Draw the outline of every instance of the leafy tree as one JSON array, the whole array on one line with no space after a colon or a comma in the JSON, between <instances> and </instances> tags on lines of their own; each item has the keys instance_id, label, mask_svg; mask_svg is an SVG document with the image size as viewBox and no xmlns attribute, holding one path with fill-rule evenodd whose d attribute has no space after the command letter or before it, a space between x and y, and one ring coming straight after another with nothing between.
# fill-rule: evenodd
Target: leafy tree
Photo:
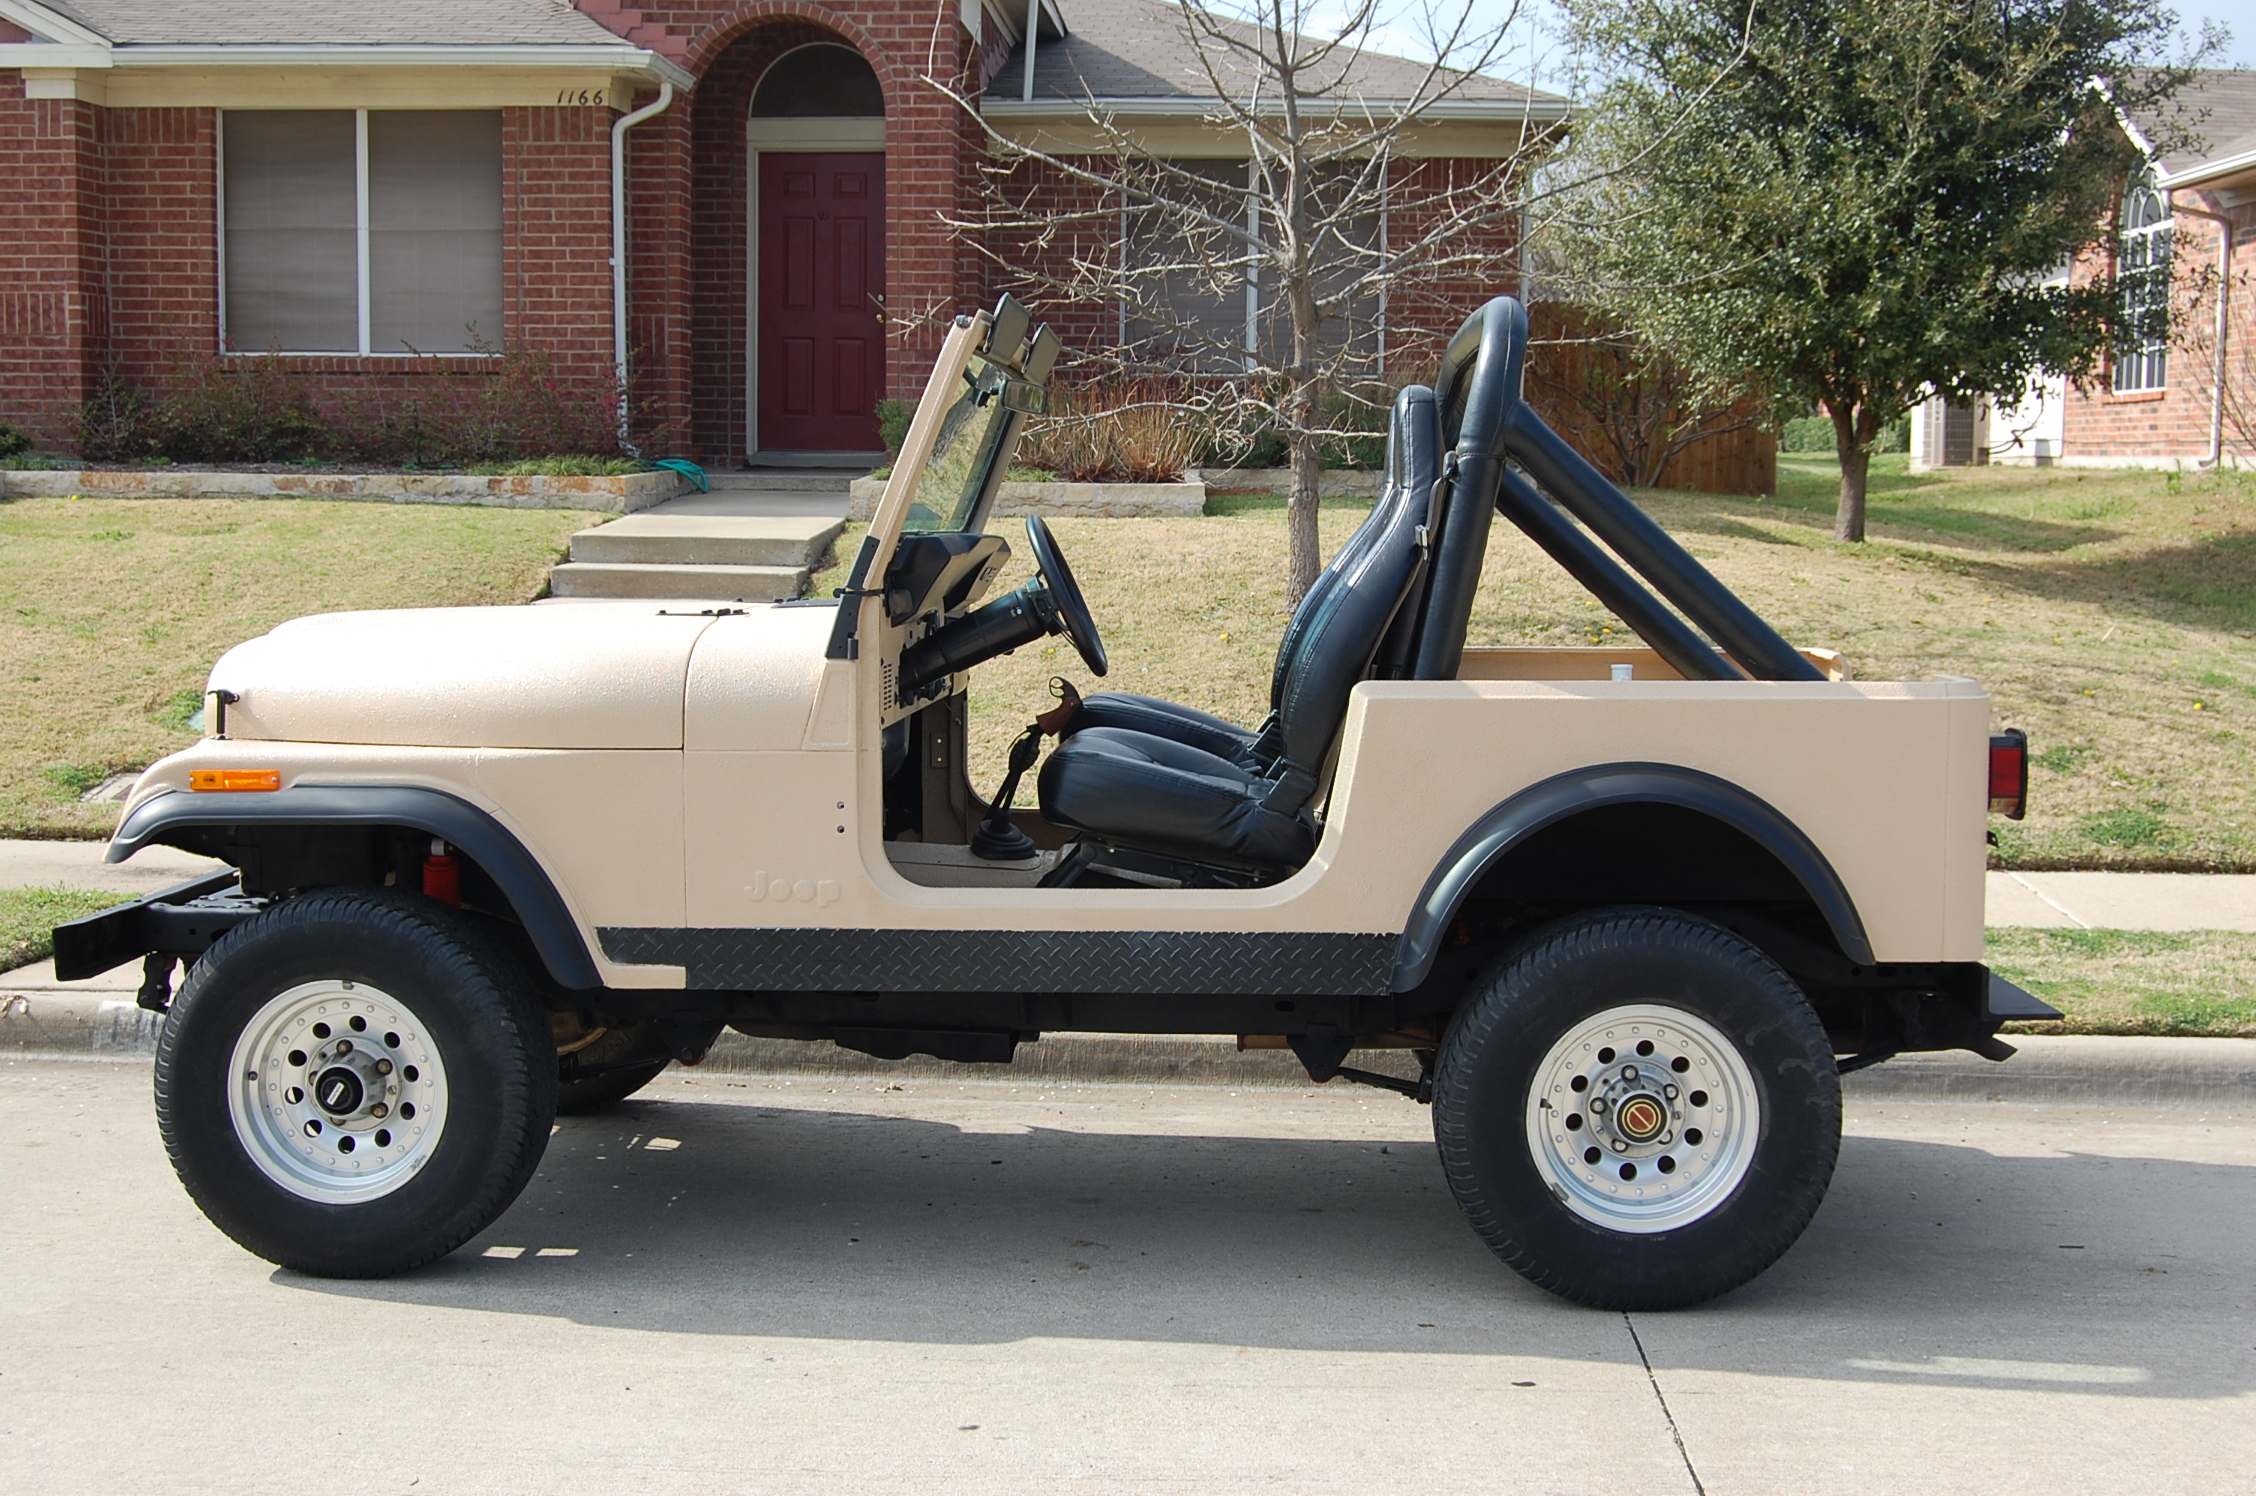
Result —
<instances>
[{"instance_id":1,"label":"leafy tree","mask_svg":"<svg viewBox=\"0 0 2256 1496\"><path fill-rule=\"evenodd\" d=\"M2141 158L2117 124L2117 110L2161 118L2191 69L2164 63L2170 49L2195 62L2222 46L2220 35L2181 45L2174 13L2148 0L1565 0L1579 54L1602 82L1578 134L1572 208L1556 222L1559 257L1582 273L1585 300L1611 313L1717 389L1739 388L1830 416L1842 472L1835 538L1863 540L1868 460L1884 430L1929 393L2016 400L2039 369L2089 380L2123 324L2123 300L2110 276L2067 285L2060 270L2109 239L2116 196Z\"/></svg>"}]
</instances>

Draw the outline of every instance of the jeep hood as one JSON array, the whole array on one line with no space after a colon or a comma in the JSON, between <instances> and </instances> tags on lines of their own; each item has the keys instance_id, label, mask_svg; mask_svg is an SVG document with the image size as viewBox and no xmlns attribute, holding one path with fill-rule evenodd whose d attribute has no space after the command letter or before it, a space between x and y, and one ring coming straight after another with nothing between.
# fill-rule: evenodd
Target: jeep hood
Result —
<instances>
[{"instance_id":1,"label":"jeep hood","mask_svg":"<svg viewBox=\"0 0 2256 1496\"><path fill-rule=\"evenodd\" d=\"M225 715L228 737L253 740L475 748L680 749L684 742L685 695L700 640L717 625L726 626L732 655L766 656L773 673L806 681L809 695L818 672L829 610L758 607L728 618L662 611L650 602L593 603L341 613L298 619L228 651L211 673L209 688L236 694Z\"/></svg>"}]
</instances>

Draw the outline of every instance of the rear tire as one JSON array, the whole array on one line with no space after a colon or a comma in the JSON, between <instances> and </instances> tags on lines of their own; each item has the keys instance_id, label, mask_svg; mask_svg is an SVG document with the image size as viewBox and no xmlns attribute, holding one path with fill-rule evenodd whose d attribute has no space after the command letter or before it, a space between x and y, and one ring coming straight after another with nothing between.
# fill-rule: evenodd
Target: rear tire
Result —
<instances>
[{"instance_id":1,"label":"rear tire","mask_svg":"<svg viewBox=\"0 0 2256 1496\"><path fill-rule=\"evenodd\" d=\"M154 1069L160 1132L182 1184L213 1223L249 1251L290 1269L324 1277L365 1278L400 1273L446 1255L497 1219L530 1180L545 1150L557 1099L551 1028L515 958L468 917L435 901L382 890L329 890L292 899L234 928L201 959L173 1003Z\"/></svg>"},{"instance_id":2,"label":"rear tire","mask_svg":"<svg viewBox=\"0 0 2256 1496\"><path fill-rule=\"evenodd\" d=\"M1838 1153L1841 1111L1838 1077L1824 1028L1795 982L1760 950L1721 926L1671 909L1626 907L1571 917L1533 935L1459 1013L1439 1052L1434 1099L1435 1134L1449 1185L1475 1231L1508 1265L1544 1289L1590 1307L1636 1311L1687 1307L1729 1292L1771 1266L1800 1236L1824 1197Z\"/></svg>"}]
</instances>

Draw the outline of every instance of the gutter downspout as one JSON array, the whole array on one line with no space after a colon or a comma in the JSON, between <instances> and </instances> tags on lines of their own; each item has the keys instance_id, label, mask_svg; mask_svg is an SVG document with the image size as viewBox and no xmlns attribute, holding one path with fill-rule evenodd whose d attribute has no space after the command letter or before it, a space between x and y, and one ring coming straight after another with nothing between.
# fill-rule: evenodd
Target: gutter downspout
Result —
<instances>
[{"instance_id":1,"label":"gutter downspout","mask_svg":"<svg viewBox=\"0 0 2256 1496\"><path fill-rule=\"evenodd\" d=\"M1022 92L1022 102L1031 102L1034 97L1035 68L1041 0L1028 0Z\"/></svg>"},{"instance_id":2,"label":"gutter downspout","mask_svg":"<svg viewBox=\"0 0 2256 1496\"><path fill-rule=\"evenodd\" d=\"M627 271L627 235L625 209L625 134L630 128L668 109L675 96L674 84L661 80L656 101L615 120L611 137L612 284L614 321L614 364L618 403L617 434L620 449L634 456L629 430L629 399Z\"/></svg>"},{"instance_id":3,"label":"gutter downspout","mask_svg":"<svg viewBox=\"0 0 2256 1496\"><path fill-rule=\"evenodd\" d=\"M2219 269L2220 274L2214 335L2214 360L2210 442L2208 455L2200 465L2212 469L2220 467L2223 456L2223 435L2228 359L2229 320L2232 265L2235 246L2235 226L2227 215L2205 209L2180 205L2173 190L2167 197L2172 214L2182 214L2215 223L2220 231Z\"/></svg>"}]
</instances>

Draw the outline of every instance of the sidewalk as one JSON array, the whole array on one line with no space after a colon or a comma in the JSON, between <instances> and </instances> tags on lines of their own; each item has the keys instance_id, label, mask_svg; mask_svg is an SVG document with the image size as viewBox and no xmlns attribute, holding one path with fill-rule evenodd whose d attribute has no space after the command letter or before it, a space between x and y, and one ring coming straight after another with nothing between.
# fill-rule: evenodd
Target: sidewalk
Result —
<instances>
[{"instance_id":1,"label":"sidewalk","mask_svg":"<svg viewBox=\"0 0 2256 1496\"><path fill-rule=\"evenodd\" d=\"M1992 926L2125 929L2158 931L2217 930L2256 932L2256 875L2080 872L2017 873L1993 872L1987 875L1987 922ZM0 889L57 885L141 896L221 868L222 864L163 847L151 847L123 864L103 864L104 842L0 841Z\"/></svg>"}]
</instances>

